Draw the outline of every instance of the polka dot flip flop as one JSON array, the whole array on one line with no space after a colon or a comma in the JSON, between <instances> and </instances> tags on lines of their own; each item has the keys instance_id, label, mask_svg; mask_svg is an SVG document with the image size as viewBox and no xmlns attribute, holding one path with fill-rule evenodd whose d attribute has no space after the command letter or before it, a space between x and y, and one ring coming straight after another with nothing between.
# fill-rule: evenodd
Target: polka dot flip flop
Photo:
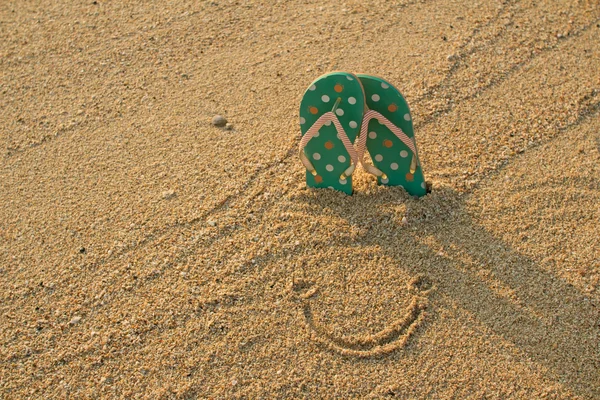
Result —
<instances>
[{"instance_id":1,"label":"polka dot flip flop","mask_svg":"<svg viewBox=\"0 0 600 400\"><path fill-rule=\"evenodd\" d=\"M303 96L300 107L300 124L302 136L299 153L302 162L307 169L306 180L308 187L323 188L332 188L352 195L352 174L358 162L358 155L352 144L360 131L360 124L363 118L365 97L361 84L355 75L343 72L333 72L320 77L312 83Z\"/></svg>"},{"instance_id":2,"label":"polka dot flip flop","mask_svg":"<svg viewBox=\"0 0 600 400\"><path fill-rule=\"evenodd\" d=\"M401 186L410 194L414 196L422 196L427 193L426 184L417 151L412 122L409 107L400 92L392 85L381 78L363 74L357 74L359 79L363 86L366 98L367 110L361 125L361 130L357 145L357 150L360 161L366 171L376 176L379 184L394 186ZM364 154L366 150L370 153L374 166L364 162Z\"/></svg>"}]
</instances>

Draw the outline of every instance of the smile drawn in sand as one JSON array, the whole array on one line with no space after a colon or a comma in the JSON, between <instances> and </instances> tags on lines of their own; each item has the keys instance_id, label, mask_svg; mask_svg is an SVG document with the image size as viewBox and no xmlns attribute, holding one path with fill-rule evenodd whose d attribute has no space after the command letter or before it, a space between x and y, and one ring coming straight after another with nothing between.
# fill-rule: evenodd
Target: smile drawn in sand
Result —
<instances>
[{"instance_id":1,"label":"smile drawn in sand","mask_svg":"<svg viewBox=\"0 0 600 400\"><path fill-rule=\"evenodd\" d=\"M306 280L295 281L292 285L292 289L299 298L302 304L304 318L312 339L329 349L344 355L364 358L369 357L385 355L405 346L412 335L422 323L426 315L426 310L428 303L428 296L434 288L428 279L420 275L408 283L409 292L414 296L402 317L395 321L386 328L374 334L346 336L337 334L315 322L311 309L310 300L318 295L319 289L314 283Z\"/></svg>"}]
</instances>

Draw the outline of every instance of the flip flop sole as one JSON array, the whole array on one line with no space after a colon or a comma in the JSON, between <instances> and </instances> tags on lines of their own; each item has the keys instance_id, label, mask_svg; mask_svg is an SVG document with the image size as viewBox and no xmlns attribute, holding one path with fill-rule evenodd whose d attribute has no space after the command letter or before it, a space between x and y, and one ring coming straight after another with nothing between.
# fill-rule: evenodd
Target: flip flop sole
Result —
<instances>
[{"instance_id":1,"label":"flip flop sole","mask_svg":"<svg viewBox=\"0 0 600 400\"><path fill-rule=\"evenodd\" d=\"M412 151L385 126L375 119L371 119L368 126L367 149L375 166L387 175L387 179L377 178L379 184L391 186L401 186L410 194L414 196L422 196L426 194L426 185L420 162L417 163L416 170L411 172ZM363 74L357 74L359 79L363 85L367 107L380 113L398 127L410 138L415 140L411 114L407 103L399 91L393 85L381 78Z\"/></svg>"},{"instance_id":2,"label":"flip flop sole","mask_svg":"<svg viewBox=\"0 0 600 400\"><path fill-rule=\"evenodd\" d=\"M353 74L341 72L334 72L322 76L315 80L306 91L301 102L299 115L302 136L304 135L320 116L327 112L334 111L351 143L353 143L360 130L360 126L364 112L364 93L358 78ZM350 176L343 180L339 178L351 163L351 159L339 136L334 124L330 122L322 127L317 134L309 141L304 149L306 155L317 171L316 177L307 171L306 180L308 187L323 188L332 188L352 195L352 177Z\"/></svg>"}]
</instances>

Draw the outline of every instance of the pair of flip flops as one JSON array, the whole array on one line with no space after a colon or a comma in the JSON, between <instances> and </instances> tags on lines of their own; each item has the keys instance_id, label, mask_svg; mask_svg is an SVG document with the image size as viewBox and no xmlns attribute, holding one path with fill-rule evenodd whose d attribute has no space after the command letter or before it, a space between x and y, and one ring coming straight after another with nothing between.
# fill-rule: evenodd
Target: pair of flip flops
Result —
<instances>
[{"instance_id":1,"label":"pair of flip flops","mask_svg":"<svg viewBox=\"0 0 600 400\"><path fill-rule=\"evenodd\" d=\"M300 108L300 122L302 137L300 144L300 158L307 170L306 177L307 186L318 188L330 188L352 194L352 174L356 166L360 163L366 171L376 176L379 184L393 186L401 186L412 196L424 196L428 191L418 156L409 107L401 94L392 84L381 78L364 74L354 74L343 72L333 72L320 77L313 82L304 94ZM370 154L373 165L364 161L366 151Z\"/></svg>"}]
</instances>

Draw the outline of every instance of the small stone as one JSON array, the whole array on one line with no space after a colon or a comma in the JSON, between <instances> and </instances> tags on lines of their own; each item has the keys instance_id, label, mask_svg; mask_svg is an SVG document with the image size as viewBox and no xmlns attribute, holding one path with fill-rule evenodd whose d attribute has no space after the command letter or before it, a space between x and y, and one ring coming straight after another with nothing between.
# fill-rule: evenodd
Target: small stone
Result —
<instances>
[{"instance_id":1,"label":"small stone","mask_svg":"<svg viewBox=\"0 0 600 400\"><path fill-rule=\"evenodd\" d=\"M69 324L72 325L74 325L80 322L82 318L81 316L75 316L70 320Z\"/></svg>"},{"instance_id":2,"label":"small stone","mask_svg":"<svg viewBox=\"0 0 600 400\"><path fill-rule=\"evenodd\" d=\"M229 131L233 130L233 124L229 123L225 123L227 124L225 125L224 129Z\"/></svg>"},{"instance_id":3,"label":"small stone","mask_svg":"<svg viewBox=\"0 0 600 400\"><path fill-rule=\"evenodd\" d=\"M162 193L162 198L166 200L168 200L173 198L177 195L176 194L174 190L167 190Z\"/></svg>"},{"instance_id":4,"label":"small stone","mask_svg":"<svg viewBox=\"0 0 600 400\"><path fill-rule=\"evenodd\" d=\"M219 115L215 115L212 119L212 123L214 126L221 127L225 126L227 123L227 121L223 116Z\"/></svg>"},{"instance_id":5,"label":"small stone","mask_svg":"<svg viewBox=\"0 0 600 400\"><path fill-rule=\"evenodd\" d=\"M80 247L79 249L79 253L81 254L85 254L86 252L86 251L85 247Z\"/></svg>"},{"instance_id":6,"label":"small stone","mask_svg":"<svg viewBox=\"0 0 600 400\"><path fill-rule=\"evenodd\" d=\"M209 226L214 227L217 225L215 221L210 220L210 221L207 222Z\"/></svg>"},{"instance_id":7,"label":"small stone","mask_svg":"<svg viewBox=\"0 0 600 400\"><path fill-rule=\"evenodd\" d=\"M406 225L408 222L407 218L408 217L404 216L401 221L403 225Z\"/></svg>"},{"instance_id":8,"label":"small stone","mask_svg":"<svg viewBox=\"0 0 600 400\"><path fill-rule=\"evenodd\" d=\"M454 61L458 58L457 57L455 54L451 54L447 56L447 60L450 61Z\"/></svg>"}]
</instances>

